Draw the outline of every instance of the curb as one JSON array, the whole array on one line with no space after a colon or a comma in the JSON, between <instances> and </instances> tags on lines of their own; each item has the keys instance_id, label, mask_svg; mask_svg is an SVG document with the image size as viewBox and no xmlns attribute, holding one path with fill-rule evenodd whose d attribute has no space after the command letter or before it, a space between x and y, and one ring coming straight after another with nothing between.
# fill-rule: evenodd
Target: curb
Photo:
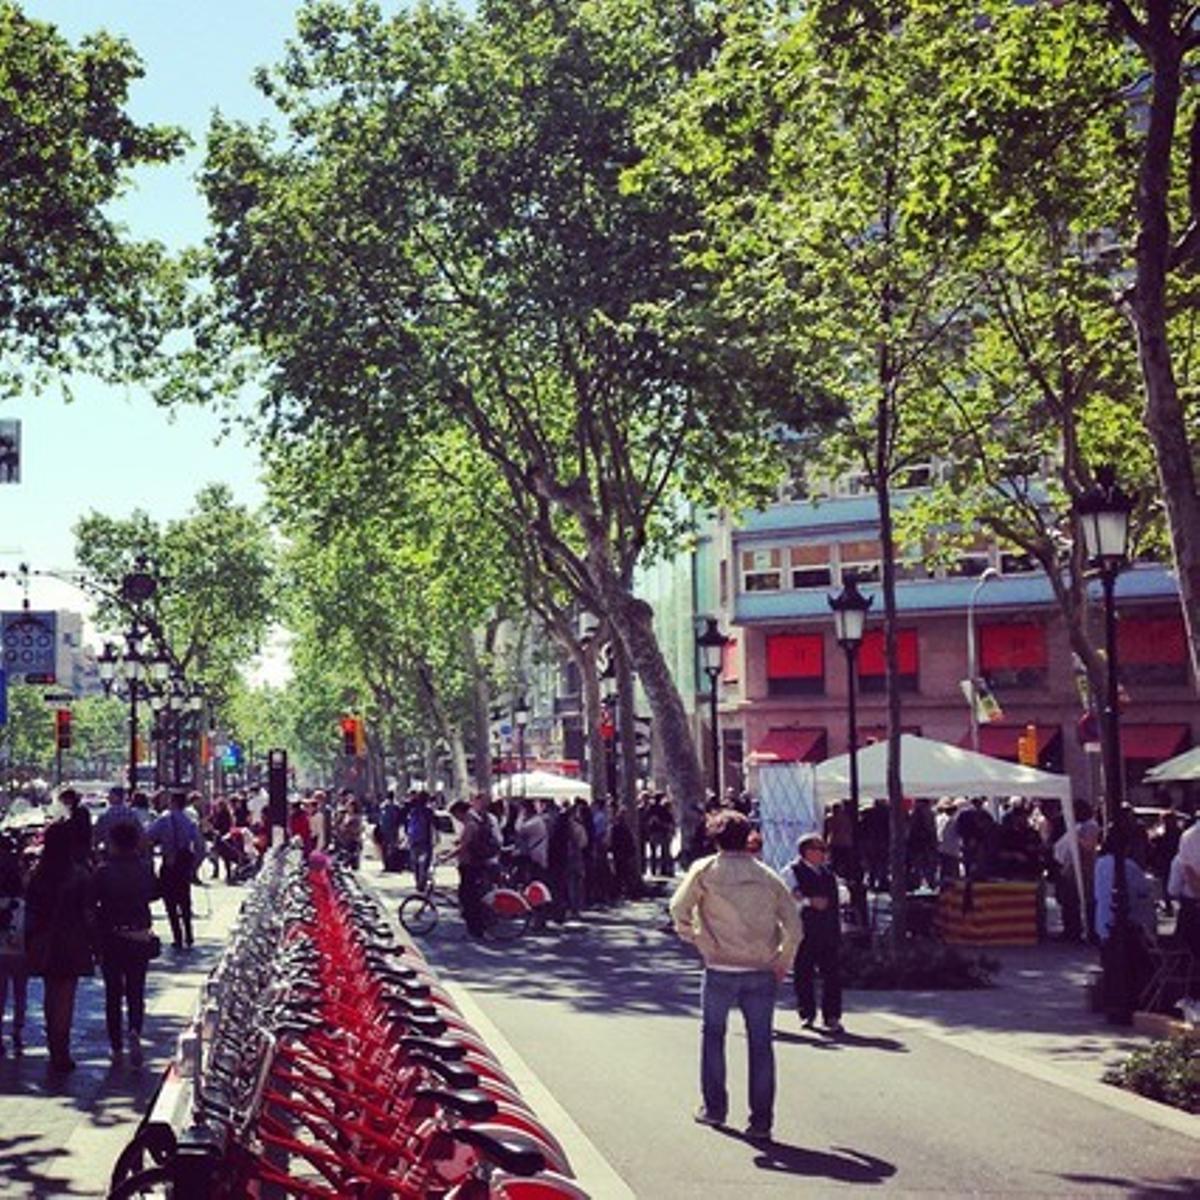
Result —
<instances>
[{"instance_id":1,"label":"curb","mask_svg":"<svg viewBox=\"0 0 1200 1200\"><path fill-rule=\"evenodd\" d=\"M597 1200L636 1200L635 1193L608 1162L475 1001L467 989L439 974L440 982L511 1077L522 1095L560 1141L575 1173L575 1182Z\"/></svg>"}]
</instances>

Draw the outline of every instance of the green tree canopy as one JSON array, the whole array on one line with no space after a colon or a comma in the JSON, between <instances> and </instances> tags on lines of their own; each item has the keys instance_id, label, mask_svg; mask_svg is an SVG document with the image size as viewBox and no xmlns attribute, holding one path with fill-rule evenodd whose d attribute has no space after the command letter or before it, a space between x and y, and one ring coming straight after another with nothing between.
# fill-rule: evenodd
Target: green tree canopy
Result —
<instances>
[{"instance_id":1,"label":"green tree canopy","mask_svg":"<svg viewBox=\"0 0 1200 1200\"><path fill-rule=\"evenodd\" d=\"M650 610L632 596L633 567L656 540L670 541L681 488L711 504L750 492L765 495L775 468L758 451L774 416L761 402L764 379L784 380L770 355L745 353L744 340L697 337L674 309L700 303L701 275L683 262L674 235L691 227L687 192L635 195L622 187L623 171L639 160L637 117L661 104L711 51L712 30L690 5L664 7L653 0L593 0L562 7L525 0L489 0L471 18L449 6L425 3L386 19L373 4L309 3L300 12L298 37L283 65L259 81L289 123L286 138L218 120L211 131L204 183L215 229L207 254L212 290L196 323L200 376L187 359L178 395L212 387L214 362L227 369L224 387L261 377L275 434L420 447L447 426L466 431L494 465L500 484L491 502L506 510L571 594L612 622L655 710L677 795L696 800L703 787L685 712L654 636Z\"/></svg>"},{"instance_id":2,"label":"green tree canopy","mask_svg":"<svg viewBox=\"0 0 1200 1200\"><path fill-rule=\"evenodd\" d=\"M167 127L136 124L125 111L130 84L143 74L141 62L126 41L96 33L74 48L49 24L27 18L18 4L6 0L0 4L0 395L80 366L108 377L125 377L156 349L171 308L165 254L159 245L134 240L112 219L110 208L137 166L166 162L180 153L182 134Z\"/></svg>"},{"instance_id":3,"label":"green tree canopy","mask_svg":"<svg viewBox=\"0 0 1200 1200\"><path fill-rule=\"evenodd\" d=\"M227 695L238 673L262 646L276 603L275 553L270 531L262 517L234 501L226 485L210 485L200 491L189 515L160 525L140 510L123 519L92 512L76 524L76 559L102 592L97 615L102 627L117 634L128 621L119 597L121 580L138 555L145 555L159 586L148 611L184 673L202 684L218 704Z\"/></svg>"}]
</instances>

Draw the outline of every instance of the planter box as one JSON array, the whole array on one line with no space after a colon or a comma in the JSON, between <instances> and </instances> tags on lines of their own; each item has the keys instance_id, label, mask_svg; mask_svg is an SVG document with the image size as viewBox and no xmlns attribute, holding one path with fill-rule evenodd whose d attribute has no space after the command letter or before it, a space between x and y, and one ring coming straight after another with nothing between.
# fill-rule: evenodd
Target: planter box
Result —
<instances>
[{"instance_id":1,"label":"planter box","mask_svg":"<svg viewBox=\"0 0 1200 1200\"><path fill-rule=\"evenodd\" d=\"M1133 1022L1135 1031L1157 1038L1181 1036L1190 1030L1188 1026L1183 1020L1166 1014L1137 1010L1134 1014Z\"/></svg>"}]
</instances>

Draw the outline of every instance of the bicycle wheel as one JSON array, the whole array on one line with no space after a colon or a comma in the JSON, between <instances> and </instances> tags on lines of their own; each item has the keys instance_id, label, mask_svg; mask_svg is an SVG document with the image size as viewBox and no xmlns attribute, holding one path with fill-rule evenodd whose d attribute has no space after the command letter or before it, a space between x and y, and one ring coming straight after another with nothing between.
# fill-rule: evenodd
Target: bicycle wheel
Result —
<instances>
[{"instance_id":1,"label":"bicycle wheel","mask_svg":"<svg viewBox=\"0 0 1200 1200\"><path fill-rule=\"evenodd\" d=\"M499 911L488 905L485 909L487 914L485 928L486 935L495 940L505 942L513 940L523 935L528 927L531 913L528 908Z\"/></svg>"},{"instance_id":2,"label":"bicycle wheel","mask_svg":"<svg viewBox=\"0 0 1200 1200\"><path fill-rule=\"evenodd\" d=\"M167 1197L172 1193L175 1176L175 1170L173 1165L151 1167L128 1177L109 1191L107 1200L134 1200L139 1197Z\"/></svg>"},{"instance_id":3,"label":"bicycle wheel","mask_svg":"<svg viewBox=\"0 0 1200 1200\"><path fill-rule=\"evenodd\" d=\"M410 933L416 936L424 936L432 932L438 923L438 910L434 901L426 895L414 894L404 899L399 907L398 916L403 927Z\"/></svg>"}]
</instances>

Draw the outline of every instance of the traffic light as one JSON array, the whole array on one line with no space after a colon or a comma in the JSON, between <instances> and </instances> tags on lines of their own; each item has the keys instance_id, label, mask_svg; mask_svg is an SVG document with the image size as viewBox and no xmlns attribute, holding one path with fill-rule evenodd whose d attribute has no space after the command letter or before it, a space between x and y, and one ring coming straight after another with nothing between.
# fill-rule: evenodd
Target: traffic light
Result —
<instances>
[{"instance_id":1,"label":"traffic light","mask_svg":"<svg viewBox=\"0 0 1200 1200\"><path fill-rule=\"evenodd\" d=\"M59 708L55 713L56 745L58 749L68 749L72 746L71 709Z\"/></svg>"},{"instance_id":2,"label":"traffic light","mask_svg":"<svg viewBox=\"0 0 1200 1200\"><path fill-rule=\"evenodd\" d=\"M1018 760L1022 765L1033 766L1038 766L1038 736L1036 724L1028 724L1023 734L1018 737Z\"/></svg>"},{"instance_id":3,"label":"traffic light","mask_svg":"<svg viewBox=\"0 0 1200 1200\"><path fill-rule=\"evenodd\" d=\"M352 716L346 716L341 719L341 727L343 743L343 755L347 757L356 757L360 752L359 748L361 736L360 731L360 723L358 719Z\"/></svg>"}]
</instances>

